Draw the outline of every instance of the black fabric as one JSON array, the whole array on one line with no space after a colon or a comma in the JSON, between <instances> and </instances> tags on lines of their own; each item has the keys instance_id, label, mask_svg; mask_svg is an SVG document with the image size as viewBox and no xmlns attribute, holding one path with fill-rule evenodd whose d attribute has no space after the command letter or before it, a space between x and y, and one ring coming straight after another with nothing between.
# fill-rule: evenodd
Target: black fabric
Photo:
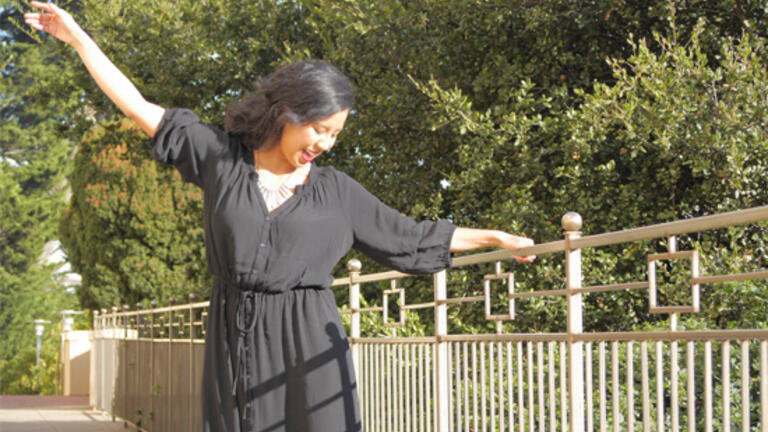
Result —
<instances>
[{"instance_id":1,"label":"black fabric","mask_svg":"<svg viewBox=\"0 0 768 432\"><path fill-rule=\"evenodd\" d=\"M204 124L188 109L167 109L151 143L156 160L175 165L184 180L200 186L204 193L204 215L206 258L214 278L208 316L202 391L204 432L279 431L299 432L360 431L361 427L356 381L349 346L330 287L332 267L353 247L384 264L404 272L421 274L437 272L451 265L450 243L456 226L446 220L416 222L382 203L353 179L333 167L311 166L308 183L297 186L293 196L269 214L257 185L258 176L253 167L253 155L236 138L217 128Z\"/></svg>"}]
</instances>

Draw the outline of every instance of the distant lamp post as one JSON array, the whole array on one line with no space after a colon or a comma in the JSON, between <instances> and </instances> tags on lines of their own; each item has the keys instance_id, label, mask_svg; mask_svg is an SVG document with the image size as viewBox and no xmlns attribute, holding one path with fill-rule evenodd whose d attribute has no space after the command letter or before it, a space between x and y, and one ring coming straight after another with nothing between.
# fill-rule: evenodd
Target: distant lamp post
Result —
<instances>
[{"instance_id":1,"label":"distant lamp post","mask_svg":"<svg viewBox=\"0 0 768 432\"><path fill-rule=\"evenodd\" d=\"M35 331L37 339L36 352L36 365L39 365L40 361L40 357L41 345L42 343L41 338L43 334L44 329L44 325L51 322L47 320L37 319L32 322L35 324Z\"/></svg>"},{"instance_id":2,"label":"distant lamp post","mask_svg":"<svg viewBox=\"0 0 768 432\"><path fill-rule=\"evenodd\" d=\"M82 314L84 313L81 311L67 310L63 310L58 313L62 315L62 332L68 332L73 330L74 324L74 316Z\"/></svg>"}]
</instances>

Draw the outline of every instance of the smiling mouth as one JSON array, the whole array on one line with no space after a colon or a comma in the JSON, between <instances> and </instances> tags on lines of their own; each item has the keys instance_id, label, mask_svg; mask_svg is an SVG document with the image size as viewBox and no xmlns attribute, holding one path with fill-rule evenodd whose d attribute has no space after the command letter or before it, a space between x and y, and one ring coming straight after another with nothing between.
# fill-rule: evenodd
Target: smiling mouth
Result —
<instances>
[{"instance_id":1,"label":"smiling mouth","mask_svg":"<svg viewBox=\"0 0 768 432\"><path fill-rule=\"evenodd\" d=\"M319 155L319 153L315 154L305 149L306 150L302 150L302 157L305 162L311 162L315 157Z\"/></svg>"}]
</instances>

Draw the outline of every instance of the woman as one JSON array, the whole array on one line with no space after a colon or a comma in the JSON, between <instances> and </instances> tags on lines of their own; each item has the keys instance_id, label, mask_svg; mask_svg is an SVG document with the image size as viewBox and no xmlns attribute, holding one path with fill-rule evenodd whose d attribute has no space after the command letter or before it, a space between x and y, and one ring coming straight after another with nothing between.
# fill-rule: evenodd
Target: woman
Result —
<instances>
[{"instance_id":1,"label":"woman","mask_svg":"<svg viewBox=\"0 0 768 432\"><path fill-rule=\"evenodd\" d=\"M206 257L213 279L206 338L202 393L204 431L361 431L360 415L350 351L330 287L332 267L353 247L392 268L411 273L433 273L451 266L451 253L489 246L517 249L534 245L532 240L498 231L460 228L445 220L416 222L385 206L352 178L330 167L316 166L313 160L332 147L345 122L352 104L353 87L348 79L331 65L318 61L297 62L277 70L242 102L234 102L227 109L226 132L202 123L193 112L185 109L167 109L148 102L107 58L66 12L53 4L30 3L43 12L25 14L25 21L37 30L43 30L75 48L99 86L124 113L139 124L149 136L156 160L175 165L185 181L193 182L203 189ZM530 263L533 255L517 259Z\"/></svg>"}]
</instances>

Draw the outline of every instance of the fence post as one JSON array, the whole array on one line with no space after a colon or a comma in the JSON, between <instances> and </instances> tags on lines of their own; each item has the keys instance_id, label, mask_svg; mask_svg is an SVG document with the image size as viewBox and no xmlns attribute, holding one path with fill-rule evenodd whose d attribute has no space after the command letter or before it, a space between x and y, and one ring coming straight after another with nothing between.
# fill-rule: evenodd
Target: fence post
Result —
<instances>
[{"instance_id":1,"label":"fence post","mask_svg":"<svg viewBox=\"0 0 768 432\"><path fill-rule=\"evenodd\" d=\"M349 292L350 298L350 311L351 315L350 324L350 336L353 340L351 344L352 355L355 371L355 375L358 382L358 388L360 388L361 378L360 368L361 364L359 344L354 339L361 337L360 324L360 286L356 279L359 277L362 265L360 261L356 259L352 259L348 261L347 266L350 273L350 278L349 282L350 286ZM357 392L361 394L360 390Z\"/></svg>"},{"instance_id":2,"label":"fence post","mask_svg":"<svg viewBox=\"0 0 768 432\"><path fill-rule=\"evenodd\" d=\"M450 382L448 360L448 342L442 341L441 336L447 335L447 305L445 301L447 297L446 270L434 274L435 325L435 344L434 359L435 381L435 409L434 413L435 423L435 430L438 432L447 432L449 429L449 408Z\"/></svg>"},{"instance_id":3,"label":"fence post","mask_svg":"<svg viewBox=\"0 0 768 432\"><path fill-rule=\"evenodd\" d=\"M581 250L572 248L571 241L581 237L582 218L578 213L568 212L562 218L561 223L565 231L565 246L567 293L567 315L568 355L569 359L568 370L570 421L570 432L584 432L584 401L583 342L575 340L575 336L582 334L582 295L573 291L581 287L582 280L581 263Z\"/></svg>"}]
</instances>

